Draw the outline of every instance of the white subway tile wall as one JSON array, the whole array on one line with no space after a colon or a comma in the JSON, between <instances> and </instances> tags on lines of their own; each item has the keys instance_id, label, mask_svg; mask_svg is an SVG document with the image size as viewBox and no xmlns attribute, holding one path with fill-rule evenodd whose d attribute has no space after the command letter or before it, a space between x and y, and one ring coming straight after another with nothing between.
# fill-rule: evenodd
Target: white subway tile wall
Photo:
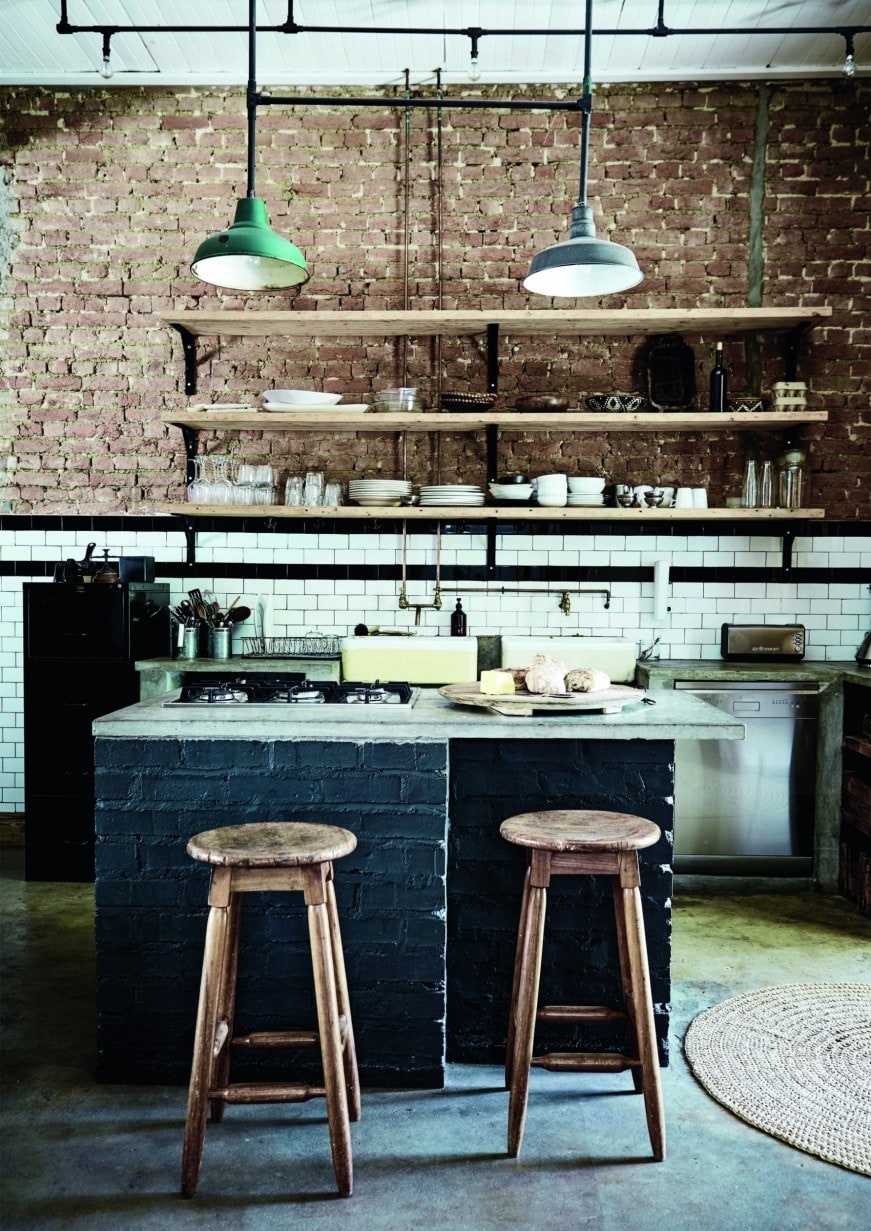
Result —
<instances>
[{"instance_id":1,"label":"white subway tile wall","mask_svg":"<svg viewBox=\"0 0 871 1231\"><path fill-rule=\"evenodd\" d=\"M728 582L675 582L669 586L667 617L658 621L653 614L653 582L529 583L445 583L441 611L432 610L436 568L436 534L410 534L406 554L407 565L428 569L428 579L407 581L408 609L398 609L398 580L250 580L210 577L209 564L268 564L402 566L402 544L395 534L261 534L205 532L197 536L197 566L186 580L161 578L161 563L177 566L185 559L181 533L113 531L107 543L114 555L154 555L157 580L170 580L172 602L180 601L191 586L212 590L224 606L241 594L240 603L256 611L258 596L270 597L268 636L291 636L313 631L346 635L358 624L413 628L419 602L421 631L447 636L456 596L462 597L471 634L586 634L625 637L647 646L657 637L662 658L720 659L720 627L723 622L803 623L807 629L807 659L849 662L871 621L871 597L868 583ZM673 567L778 567L782 561L779 536L637 536L559 533L497 535L496 556L498 566L648 568L658 559ZM23 662L22 577L0 577L0 812L23 812ZM42 563L83 556L87 535L73 532L0 530L0 560ZM871 537L795 538L793 562L795 568L864 569L871 575ZM441 568L481 565L486 556L485 534L441 534ZM258 634L253 618L234 627L234 646L241 649L241 637ZM570 614L559 609L563 587L569 591ZM612 592L608 610L603 595L583 592L607 588Z\"/></svg>"}]
</instances>

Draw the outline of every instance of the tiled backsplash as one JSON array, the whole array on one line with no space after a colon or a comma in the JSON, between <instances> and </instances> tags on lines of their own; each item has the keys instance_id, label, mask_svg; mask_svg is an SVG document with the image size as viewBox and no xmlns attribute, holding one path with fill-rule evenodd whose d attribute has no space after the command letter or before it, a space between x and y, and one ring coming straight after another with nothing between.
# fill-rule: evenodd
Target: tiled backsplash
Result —
<instances>
[{"instance_id":1,"label":"tiled backsplash","mask_svg":"<svg viewBox=\"0 0 871 1231\"><path fill-rule=\"evenodd\" d=\"M443 533L441 539L442 609L421 609L420 630L447 637L456 597L462 597L470 634L605 635L623 637L648 645L657 637L662 658L718 659L721 623L803 623L807 629L807 659L851 660L864 632L871 626L871 535L796 537L791 558L795 581L754 580L752 570L780 569L782 550L780 535L674 535L603 533L497 533L495 558L500 579L492 582L456 580L474 570L479 576L487 554L485 533ZM96 559L108 545L113 555L150 555L156 558L156 580L169 582L174 603L192 586L211 589L223 605L236 598L256 611L259 596L269 597L267 636L299 635L312 630L345 635L358 624L413 628L416 603L432 603L436 568L436 535L411 532L406 553L408 610L397 607L403 556L400 533L276 533L198 532L196 568L185 570L185 536L174 531L0 529L0 563L15 568L0 570L0 812L23 811L22 582L49 578L54 564L68 556L81 558L89 538L97 539ZM668 612L663 620L654 618L652 567L658 559L693 578L673 577L668 588ZM253 619L235 627L234 644L255 633ZM569 591L570 614L559 609L563 590ZM580 569L596 580L573 580ZM583 590L610 590L607 610L604 595ZM545 571L548 580L524 580ZM282 577L266 577L273 565Z\"/></svg>"}]
</instances>

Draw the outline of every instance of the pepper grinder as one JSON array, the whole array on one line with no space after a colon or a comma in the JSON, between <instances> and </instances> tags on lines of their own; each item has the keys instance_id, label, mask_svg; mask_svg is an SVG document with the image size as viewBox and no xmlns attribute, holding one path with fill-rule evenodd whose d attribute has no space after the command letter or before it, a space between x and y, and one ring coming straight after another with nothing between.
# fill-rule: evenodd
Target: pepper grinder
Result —
<instances>
[{"instance_id":1,"label":"pepper grinder","mask_svg":"<svg viewBox=\"0 0 871 1231\"><path fill-rule=\"evenodd\" d=\"M459 597L456 602L456 606L455 610L451 615L451 636L463 636L467 635L467 616L462 607Z\"/></svg>"}]
</instances>

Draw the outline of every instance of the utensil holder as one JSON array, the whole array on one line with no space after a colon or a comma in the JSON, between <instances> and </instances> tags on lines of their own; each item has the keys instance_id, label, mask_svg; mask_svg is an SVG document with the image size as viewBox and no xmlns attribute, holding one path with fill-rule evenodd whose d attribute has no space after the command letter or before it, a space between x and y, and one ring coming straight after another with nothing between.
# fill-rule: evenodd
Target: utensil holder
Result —
<instances>
[{"instance_id":1,"label":"utensil holder","mask_svg":"<svg viewBox=\"0 0 871 1231\"><path fill-rule=\"evenodd\" d=\"M200 631L199 626L189 626L184 628L184 634L182 643L178 651L178 659L193 660L199 657L199 647Z\"/></svg>"},{"instance_id":2,"label":"utensil holder","mask_svg":"<svg viewBox=\"0 0 871 1231\"><path fill-rule=\"evenodd\" d=\"M212 659L229 659L231 655L231 628L208 627L207 632L207 656Z\"/></svg>"}]
</instances>

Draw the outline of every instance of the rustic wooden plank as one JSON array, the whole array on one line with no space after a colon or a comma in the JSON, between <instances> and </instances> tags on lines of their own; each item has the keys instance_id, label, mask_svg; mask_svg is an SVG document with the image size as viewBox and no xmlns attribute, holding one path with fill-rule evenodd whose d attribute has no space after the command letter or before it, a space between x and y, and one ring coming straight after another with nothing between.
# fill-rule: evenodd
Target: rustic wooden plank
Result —
<instances>
[{"instance_id":1,"label":"rustic wooden plank","mask_svg":"<svg viewBox=\"0 0 871 1231\"><path fill-rule=\"evenodd\" d=\"M465 311L459 310L389 311L223 311L177 310L159 313L162 324L181 326L194 336L213 335L248 337L272 337L455 336L483 334L489 324L496 324L506 333L529 336L566 335L630 336L681 332L695 333L713 331L719 335L763 331L780 331L831 317L831 308L766 308L622 309Z\"/></svg>"},{"instance_id":2,"label":"rustic wooden plank","mask_svg":"<svg viewBox=\"0 0 871 1231\"><path fill-rule=\"evenodd\" d=\"M773 521L815 520L825 518L825 510L820 508L782 509L734 509L718 508L697 509L657 508L651 509L598 507L550 508L523 506L518 509L501 506L456 507L452 506L366 506L205 505L188 502L172 502L159 505L159 512L193 518L243 517L247 519L304 519L379 521L501 521L512 523L531 521L569 522L574 521Z\"/></svg>"}]
</instances>

